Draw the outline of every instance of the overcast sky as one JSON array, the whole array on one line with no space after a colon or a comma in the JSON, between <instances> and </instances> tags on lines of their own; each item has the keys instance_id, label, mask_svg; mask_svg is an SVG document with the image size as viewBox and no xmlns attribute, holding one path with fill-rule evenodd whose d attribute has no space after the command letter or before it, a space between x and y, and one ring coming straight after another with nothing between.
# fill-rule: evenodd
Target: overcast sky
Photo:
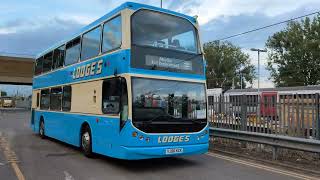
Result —
<instances>
[{"instance_id":1,"label":"overcast sky","mask_svg":"<svg viewBox=\"0 0 320 180\"><path fill-rule=\"evenodd\" d=\"M120 0L31 0L26 1L16 0L2 0L0 7L0 54L10 53L14 54L31 55L35 55L53 44L78 30L126 1ZM318 11L320 6L320 0L163 0L164 8L184 13L190 15L198 15L200 24L202 41L207 42L249 30L313 12ZM235 38L229 40L242 48L245 52L249 53L253 64L257 65L257 57L256 53L250 52L249 48L264 48L265 42L269 36L285 27L285 25L281 25ZM273 85L269 79L269 74L265 69L265 62L266 55L263 55L261 61L261 87L272 87ZM160 0L138 0L137 2L156 6L160 6ZM9 90L11 92L16 92L16 88L1 85L0 88ZM17 89L22 92L29 92L31 88L25 87ZM254 88L258 84L254 82Z\"/></svg>"}]
</instances>

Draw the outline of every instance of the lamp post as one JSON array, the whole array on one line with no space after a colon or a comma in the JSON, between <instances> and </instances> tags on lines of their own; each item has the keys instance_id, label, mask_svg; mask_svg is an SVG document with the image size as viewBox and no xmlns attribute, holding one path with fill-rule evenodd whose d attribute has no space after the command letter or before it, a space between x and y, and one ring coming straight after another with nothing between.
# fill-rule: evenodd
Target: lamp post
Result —
<instances>
[{"instance_id":1,"label":"lamp post","mask_svg":"<svg viewBox=\"0 0 320 180\"><path fill-rule=\"evenodd\" d=\"M257 108L258 112L258 117L260 121L260 108L261 104L260 101L261 103L260 88L260 52L267 52L267 50L265 49L261 49L251 48L251 51L257 51L258 53L258 103L259 101L258 106L258 110Z\"/></svg>"},{"instance_id":2,"label":"lamp post","mask_svg":"<svg viewBox=\"0 0 320 180\"><path fill-rule=\"evenodd\" d=\"M255 51L258 52L258 94L260 94L260 52L268 52L266 51L268 50L264 49L251 48L251 51Z\"/></svg>"},{"instance_id":3,"label":"lamp post","mask_svg":"<svg viewBox=\"0 0 320 180\"><path fill-rule=\"evenodd\" d=\"M160 6L162 9L162 3L163 5L162 1L163 0L160 0Z\"/></svg>"}]
</instances>

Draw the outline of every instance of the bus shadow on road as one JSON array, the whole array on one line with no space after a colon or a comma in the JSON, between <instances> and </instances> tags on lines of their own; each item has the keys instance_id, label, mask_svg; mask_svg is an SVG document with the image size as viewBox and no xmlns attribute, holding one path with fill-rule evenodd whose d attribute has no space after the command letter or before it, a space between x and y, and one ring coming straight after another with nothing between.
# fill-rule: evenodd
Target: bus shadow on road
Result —
<instances>
[{"instance_id":1,"label":"bus shadow on road","mask_svg":"<svg viewBox=\"0 0 320 180\"><path fill-rule=\"evenodd\" d=\"M178 169L187 167L192 166L197 166L198 162L194 160L194 158L190 159L183 156L179 157L175 157L157 158L153 159L135 160L125 160L113 158L106 156L98 154L93 154L95 155L91 158L91 162L95 161L102 164L106 163L109 165L137 173L139 172L154 171L158 171L156 170L162 171L168 169ZM45 137L47 141L54 143L62 148L66 150L63 152L56 152L47 154L46 157L59 157L75 155L81 155L81 150L77 147L49 137ZM40 138L39 136L35 138Z\"/></svg>"},{"instance_id":2,"label":"bus shadow on road","mask_svg":"<svg viewBox=\"0 0 320 180\"><path fill-rule=\"evenodd\" d=\"M162 171L168 169L172 170L177 169L183 168L191 166L197 166L198 162L187 158L182 156L183 157L175 157L157 158L153 159L133 160L127 160L117 159L97 154L93 157L104 162L118 167L118 168L122 168L128 171L131 171L136 173L140 172L153 171Z\"/></svg>"}]
</instances>

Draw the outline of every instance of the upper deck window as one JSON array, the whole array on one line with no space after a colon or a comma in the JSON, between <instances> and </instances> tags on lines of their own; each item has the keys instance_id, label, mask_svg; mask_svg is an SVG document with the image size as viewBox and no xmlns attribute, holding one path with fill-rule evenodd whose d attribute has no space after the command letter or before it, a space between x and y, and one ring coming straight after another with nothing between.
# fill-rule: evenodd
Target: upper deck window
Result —
<instances>
[{"instance_id":1,"label":"upper deck window","mask_svg":"<svg viewBox=\"0 0 320 180\"><path fill-rule=\"evenodd\" d=\"M66 48L66 54L65 61L65 65L68 65L73 64L78 62L80 55L80 37L77 38L67 43Z\"/></svg>"},{"instance_id":2,"label":"upper deck window","mask_svg":"<svg viewBox=\"0 0 320 180\"><path fill-rule=\"evenodd\" d=\"M195 53L199 53L198 49L196 32L195 28L192 23L185 19L175 16L167 14L146 10L140 10L133 15L132 20L132 40L134 45L149 46L159 48L169 49L186 52Z\"/></svg>"},{"instance_id":3,"label":"upper deck window","mask_svg":"<svg viewBox=\"0 0 320 180\"><path fill-rule=\"evenodd\" d=\"M105 23L103 27L103 37L102 52L105 52L113 50L118 48L121 46L122 38L121 18L121 17L122 16L118 16Z\"/></svg>"},{"instance_id":4,"label":"upper deck window","mask_svg":"<svg viewBox=\"0 0 320 180\"><path fill-rule=\"evenodd\" d=\"M60 47L54 50L53 56L53 60L52 69L55 69L63 66L64 61L65 47L66 46L60 46Z\"/></svg>"},{"instance_id":5,"label":"upper deck window","mask_svg":"<svg viewBox=\"0 0 320 180\"><path fill-rule=\"evenodd\" d=\"M147 10L139 10L132 16L131 23L132 34L131 36L132 40L131 53L131 67L136 68L140 68L152 70L168 71L178 73L195 74L204 75L204 70L203 57L198 47L197 32L193 24L186 19L180 17L158 12Z\"/></svg>"},{"instance_id":6,"label":"upper deck window","mask_svg":"<svg viewBox=\"0 0 320 180\"><path fill-rule=\"evenodd\" d=\"M41 57L37 59L35 63L35 65L34 74L37 75L41 74L42 72L43 58Z\"/></svg>"},{"instance_id":7,"label":"upper deck window","mask_svg":"<svg viewBox=\"0 0 320 180\"><path fill-rule=\"evenodd\" d=\"M81 59L81 60L85 60L96 56L99 55L100 51L100 44L101 30L100 26L90 31L83 35L82 42Z\"/></svg>"},{"instance_id":8,"label":"upper deck window","mask_svg":"<svg viewBox=\"0 0 320 180\"><path fill-rule=\"evenodd\" d=\"M51 52L47 54L46 54L43 59L43 72L46 72L51 70L52 66L52 59L53 53Z\"/></svg>"}]
</instances>

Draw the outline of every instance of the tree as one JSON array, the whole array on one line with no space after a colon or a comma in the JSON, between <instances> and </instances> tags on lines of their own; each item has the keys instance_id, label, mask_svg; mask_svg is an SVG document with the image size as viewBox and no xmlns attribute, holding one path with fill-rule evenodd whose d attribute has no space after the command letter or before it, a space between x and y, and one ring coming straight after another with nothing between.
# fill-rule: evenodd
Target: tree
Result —
<instances>
[{"instance_id":1,"label":"tree","mask_svg":"<svg viewBox=\"0 0 320 180\"><path fill-rule=\"evenodd\" d=\"M285 29L272 35L268 40L266 44L267 48L270 50L268 56L268 62L267 69L271 72L271 77L276 86L298 86L315 85L320 84L320 14L311 20L308 17L299 22L290 22Z\"/></svg>"},{"instance_id":2,"label":"tree","mask_svg":"<svg viewBox=\"0 0 320 180\"><path fill-rule=\"evenodd\" d=\"M246 87L246 82L252 84L252 82L255 77L255 70L254 66L250 62L249 55L242 52L240 48L236 46L229 42L214 41L204 44L205 57L208 63L206 75L207 75L207 82L208 88L222 88L224 92L229 89L234 85L236 89L241 87L241 77L243 78L242 83L242 87Z\"/></svg>"}]
</instances>

